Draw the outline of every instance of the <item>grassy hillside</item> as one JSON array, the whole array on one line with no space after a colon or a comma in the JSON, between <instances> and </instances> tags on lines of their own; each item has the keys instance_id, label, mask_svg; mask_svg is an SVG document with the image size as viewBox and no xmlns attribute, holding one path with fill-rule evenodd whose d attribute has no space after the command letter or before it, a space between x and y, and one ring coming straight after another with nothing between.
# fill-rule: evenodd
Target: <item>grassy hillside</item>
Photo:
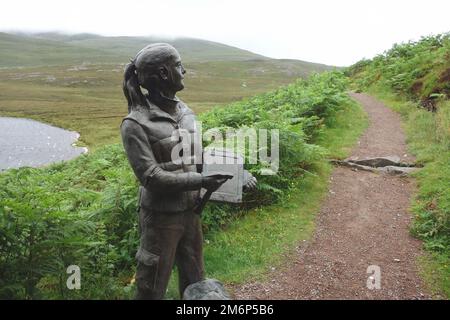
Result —
<instances>
[{"instance_id":1,"label":"grassy hillside","mask_svg":"<svg viewBox=\"0 0 450 320\"><path fill-rule=\"evenodd\" d=\"M391 90L395 93L405 97L411 100L419 101L424 107L432 107L441 98L448 99L450 96L450 33L435 36L425 37L418 41L411 41L407 43L397 44L390 49L371 60L363 60L357 63L348 69L348 73L353 77L354 81L360 89L364 90L373 86L382 86Z\"/></svg>"},{"instance_id":2,"label":"grassy hillside","mask_svg":"<svg viewBox=\"0 0 450 320\"><path fill-rule=\"evenodd\" d=\"M81 142L92 148L119 141L119 125L127 110L121 87L124 64L142 47L152 41L165 41L158 39L127 37L117 37L111 38L84 34L72 36L53 34L43 34L32 37L21 35L0 34L0 63L11 66L18 65L38 65L20 68L16 67L0 69L0 116L28 117L80 132ZM214 106L224 104L274 89L315 72L326 70L331 67L294 60L281 60L262 58L258 55L235 48L207 41L192 39L178 39L173 43L181 52L187 70L186 79L186 89L178 95L197 112L201 112ZM41 66L47 64L58 64L50 66Z\"/></svg>"},{"instance_id":3,"label":"grassy hillside","mask_svg":"<svg viewBox=\"0 0 450 320\"><path fill-rule=\"evenodd\" d=\"M36 66L51 65L61 65L87 63L118 63L127 61L135 55L137 51L152 42L168 42L175 46L186 61L220 61L225 60L236 61L252 59L268 59L254 53L218 43L197 39L169 39L146 37L105 37L96 35L82 34L72 36L52 33L29 35L0 33L0 67Z\"/></svg>"},{"instance_id":4,"label":"grassy hillside","mask_svg":"<svg viewBox=\"0 0 450 320\"><path fill-rule=\"evenodd\" d=\"M245 50L215 42L191 38L178 38L172 39L153 37L107 37L90 34L83 34L69 35L54 33L28 34L9 34L0 32L0 67L19 67L78 64L85 63L122 63L127 61L135 55L138 51L149 43L160 42L167 42L177 48L184 61L189 62L222 61L270 60L274 60ZM306 62L298 61L302 66L319 71L328 68L324 65Z\"/></svg>"},{"instance_id":5,"label":"grassy hillside","mask_svg":"<svg viewBox=\"0 0 450 320\"><path fill-rule=\"evenodd\" d=\"M426 37L417 42L410 42L396 45L391 49L371 60L364 60L349 68L347 72L352 78L356 89L369 92L383 100L403 116L409 150L417 157L417 161L425 167L416 176L419 188L412 205L415 220L412 229L412 233L423 240L431 259L423 259L424 275L435 291L449 297L450 293L450 129L450 33Z\"/></svg>"},{"instance_id":6,"label":"grassy hillside","mask_svg":"<svg viewBox=\"0 0 450 320\"><path fill-rule=\"evenodd\" d=\"M133 56L139 50L150 43L159 42L167 42L177 48L184 60L189 62L202 61L237 61L255 59L269 59L265 57L245 50L215 42L198 39L187 38L169 39L153 37L103 37L95 36L82 38L78 37L69 39L64 42L77 46L87 48L96 48L107 51L113 51L119 57L124 57Z\"/></svg>"},{"instance_id":7,"label":"grassy hillside","mask_svg":"<svg viewBox=\"0 0 450 320\"><path fill-rule=\"evenodd\" d=\"M93 48L86 48L74 46L64 42L53 40L39 39L39 38L22 35L17 35L4 33L0 33L0 68L11 67L21 67L68 64L79 64L84 62L91 63L103 61L108 62L118 61L116 57L112 56L111 52L107 52Z\"/></svg>"}]
</instances>

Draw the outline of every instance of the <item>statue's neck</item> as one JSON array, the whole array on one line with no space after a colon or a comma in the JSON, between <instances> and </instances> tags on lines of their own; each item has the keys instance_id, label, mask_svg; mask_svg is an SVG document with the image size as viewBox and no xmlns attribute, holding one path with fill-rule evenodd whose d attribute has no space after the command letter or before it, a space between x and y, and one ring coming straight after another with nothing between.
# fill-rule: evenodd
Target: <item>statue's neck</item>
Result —
<instances>
[{"instance_id":1,"label":"statue's neck","mask_svg":"<svg viewBox=\"0 0 450 320\"><path fill-rule=\"evenodd\" d=\"M162 92L156 91L151 91L153 92L149 92L149 100L155 104L159 107L164 111L172 115L177 113L178 107L178 103L181 101L174 95L176 94L171 94L167 95Z\"/></svg>"}]
</instances>

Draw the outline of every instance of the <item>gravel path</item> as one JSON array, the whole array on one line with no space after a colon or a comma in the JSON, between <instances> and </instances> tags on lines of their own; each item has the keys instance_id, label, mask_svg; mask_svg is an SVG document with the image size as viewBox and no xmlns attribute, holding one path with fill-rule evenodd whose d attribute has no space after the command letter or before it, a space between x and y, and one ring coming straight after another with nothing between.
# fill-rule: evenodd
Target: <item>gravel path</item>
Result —
<instances>
[{"instance_id":1,"label":"gravel path","mask_svg":"<svg viewBox=\"0 0 450 320\"><path fill-rule=\"evenodd\" d=\"M312 240L299 245L296 251L281 268L271 271L268 282L251 282L232 288L236 299L431 299L418 275L417 258L422 254L420 241L409 235L409 228L412 217L408 210L412 195L416 187L412 178L385 175L362 171L357 171L344 167L336 167L330 179L329 193L316 219L316 230ZM381 103L369 96L362 94L352 94L352 97L361 103L370 117L370 125L352 152L352 156L364 157L397 155L406 161L415 161L406 151L405 137L402 131L399 116ZM368 274L369 266L379 267L381 278L374 274L372 268ZM376 284L376 279L380 279L380 288L368 288L367 283Z\"/></svg>"},{"instance_id":2,"label":"gravel path","mask_svg":"<svg viewBox=\"0 0 450 320\"><path fill-rule=\"evenodd\" d=\"M37 167L74 158L83 153L87 152L87 148L71 146L77 141L79 135L77 132L69 131L32 120L19 118L0 117L0 171L12 168L17 168L26 166Z\"/></svg>"}]
</instances>

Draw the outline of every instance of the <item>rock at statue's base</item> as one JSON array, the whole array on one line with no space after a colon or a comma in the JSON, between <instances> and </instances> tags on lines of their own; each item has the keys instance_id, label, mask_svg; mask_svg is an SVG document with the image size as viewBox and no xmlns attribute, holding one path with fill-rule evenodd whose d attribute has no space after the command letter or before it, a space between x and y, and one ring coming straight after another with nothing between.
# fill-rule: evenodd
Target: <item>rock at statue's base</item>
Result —
<instances>
[{"instance_id":1,"label":"rock at statue's base","mask_svg":"<svg viewBox=\"0 0 450 320\"><path fill-rule=\"evenodd\" d=\"M184 292L183 297L184 300L229 300L231 299L229 295L226 291L223 285L218 280L214 279L208 279L189 285Z\"/></svg>"}]
</instances>

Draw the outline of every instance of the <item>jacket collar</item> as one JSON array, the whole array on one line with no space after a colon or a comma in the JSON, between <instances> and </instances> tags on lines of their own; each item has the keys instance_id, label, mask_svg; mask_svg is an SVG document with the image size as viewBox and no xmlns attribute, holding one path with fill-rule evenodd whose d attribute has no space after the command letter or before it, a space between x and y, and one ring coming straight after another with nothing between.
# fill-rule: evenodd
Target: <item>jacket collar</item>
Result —
<instances>
[{"instance_id":1,"label":"jacket collar","mask_svg":"<svg viewBox=\"0 0 450 320\"><path fill-rule=\"evenodd\" d=\"M149 107L148 112L149 119L151 120L159 118L166 119L171 121L175 123L177 123L177 122L171 115L164 111L160 108L154 104L146 97L146 101L147 101Z\"/></svg>"}]
</instances>

